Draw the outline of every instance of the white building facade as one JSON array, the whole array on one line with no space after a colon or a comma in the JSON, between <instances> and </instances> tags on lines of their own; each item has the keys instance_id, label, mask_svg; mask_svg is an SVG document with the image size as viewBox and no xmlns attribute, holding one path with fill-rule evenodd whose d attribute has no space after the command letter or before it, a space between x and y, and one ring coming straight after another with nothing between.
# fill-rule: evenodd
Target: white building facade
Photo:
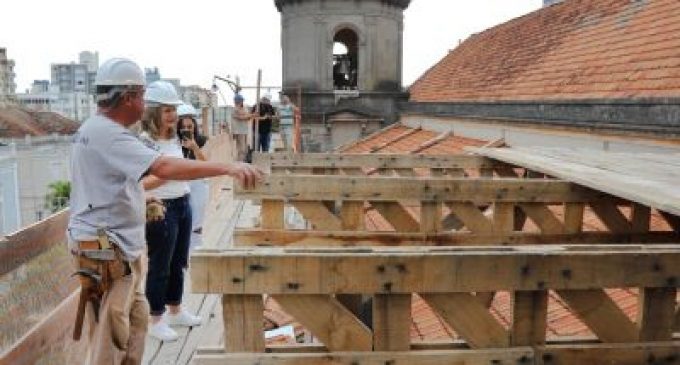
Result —
<instances>
[{"instance_id":1,"label":"white building facade","mask_svg":"<svg viewBox=\"0 0 680 365\"><path fill-rule=\"evenodd\" d=\"M34 82L34 86L29 93L21 94L17 94L17 100L20 105L28 110L37 111L47 111L57 113L67 118L80 122L85 120L96 113L96 104L95 97L89 93L76 91L74 92L60 92L58 87L51 85L45 90L40 87L36 87Z\"/></svg>"},{"instance_id":2,"label":"white building facade","mask_svg":"<svg viewBox=\"0 0 680 365\"><path fill-rule=\"evenodd\" d=\"M15 79L15 74L14 70L15 62L7 58L7 52L5 48L0 48L0 107L13 104L15 103L16 86Z\"/></svg>"}]
</instances>

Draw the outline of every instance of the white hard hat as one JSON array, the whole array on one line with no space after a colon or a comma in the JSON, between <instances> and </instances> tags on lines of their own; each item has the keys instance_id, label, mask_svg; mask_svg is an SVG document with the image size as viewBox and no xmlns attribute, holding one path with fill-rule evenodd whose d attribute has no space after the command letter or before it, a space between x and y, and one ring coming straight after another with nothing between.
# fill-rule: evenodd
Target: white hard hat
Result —
<instances>
[{"instance_id":1,"label":"white hard hat","mask_svg":"<svg viewBox=\"0 0 680 365\"><path fill-rule=\"evenodd\" d=\"M144 101L148 104L155 104L177 106L182 105L183 101L179 97L175 88L170 82L160 80L162 81L155 81L148 86L144 95Z\"/></svg>"},{"instance_id":2,"label":"white hard hat","mask_svg":"<svg viewBox=\"0 0 680 365\"><path fill-rule=\"evenodd\" d=\"M98 69L95 81L95 86L145 86L145 75L141 68L133 61L123 58L112 58L103 63Z\"/></svg>"},{"instance_id":3,"label":"white hard hat","mask_svg":"<svg viewBox=\"0 0 680 365\"><path fill-rule=\"evenodd\" d=\"M196 109L191 105L185 103L185 104L180 105L177 109L177 115L180 117L188 116L192 117L196 117L198 114Z\"/></svg>"}]
</instances>

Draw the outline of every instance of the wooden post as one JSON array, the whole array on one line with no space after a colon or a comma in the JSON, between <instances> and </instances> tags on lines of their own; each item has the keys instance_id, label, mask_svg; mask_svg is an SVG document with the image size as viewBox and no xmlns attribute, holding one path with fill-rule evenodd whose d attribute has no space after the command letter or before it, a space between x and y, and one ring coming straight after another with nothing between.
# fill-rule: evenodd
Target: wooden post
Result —
<instances>
[{"instance_id":1,"label":"wooden post","mask_svg":"<svg viewBox=\"0 0 680 365\"><path fill-rule=\"evenodd\" d=\"M640 331L640 341L668 341L672 340L673 336L675 318L676 288L641 288L638 303L638 314L636 323L638 324Z\"/></svg>"},{"instance_id":2,"label":"wooden post","mask_svg":"<svg viewBox=\"0 0 680 365\"><path fill-rule=\"evenodd\" d=\"M263 315L264 311L262 295L222 295L224 335L224 344L226 352L264 352L265 348L264 340Z\"/></svg>"},{"instance_id":3,"label":"wooden post","mask_svg":"<svg viewBox=\"0 0 680 365\"><path fill-rule=\"evenodd\" d=\"M513 319L511 336L512 346L532 346L545 344L546 336L546 326L548 302L548 292L544 290L538 291L517 291L513 293Z\"/></svg>"},{"instance_id":4,"label":"wooden post","mask_svg":"<svg viewBox=\"0 0 680 365\"><path fill-rule=\"evenodd\" d=\"M261 206L261 216L262 220L261 224L262 228L267 229L283 229L285 225L284 218L284 202L279 200L263 200Z\"/></svg>"},{"instance_id":5,"label":"wooden post","mask_svg":"<svg viewBox=\"0 0 680 365\"><path fill-rule=\"evenodd\" d=\"M373 311L374 351L410 351L410 346L411 305L411 294L392 294L386 295L380 294L374 296L373 303Z\"/></svg>"}]
</instances>

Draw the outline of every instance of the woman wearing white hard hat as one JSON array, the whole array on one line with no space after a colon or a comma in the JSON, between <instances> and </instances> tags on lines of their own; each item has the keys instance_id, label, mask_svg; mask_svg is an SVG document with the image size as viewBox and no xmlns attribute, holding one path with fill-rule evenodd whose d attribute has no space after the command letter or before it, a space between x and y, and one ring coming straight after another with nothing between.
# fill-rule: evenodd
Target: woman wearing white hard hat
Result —
<instances>
[{"instance_id":1,"label":"woman wearing white hard hat","mask_svg":"<svg viewBox=\"0 0 680 365\"><path fill-rule=\"evenodd\" d=\"M142 181L149 196L162 200L165 210L165 215L161 220L148 222L146 228L146 234L149 262L146 286L146 295L150 305L151 323L148 334L162 341L177 341L178 335L170 325L193 327L201 324L201 318L187 312L181 306L184 284L184 273L187 267L192 223L192 214L189 201L190 188L186 181L165 181L152 176L146 176ZM183 158L182 146L176 131L178 121L176 108L182 104L173 85L164 81L156 81L148 86L144 98L146 107L142 121L142 140L150 147L167 156Z\"/></svg>"},{"instance_id":2,"label":"woman wearing white hard hat","mask_svg":"<svg viewBox=\"0 0 680 365\"><path fill-rule=\"evenodd\" d=\"M199 128L196 120L197 112L195 108L188 104L182 104L177 109L177 113L179 117L177 125L177 133L182 145L182 151L185 158L204 161L207 159L201 148L207 143L207 137L199 133ZM202 245L202 233L204 212L209 190L208 183L204 178L199 180L193 180L189 182L190 190L190 204L192 215L192 224L190 246L191 250Z\"/></svg>"}]
</instances>

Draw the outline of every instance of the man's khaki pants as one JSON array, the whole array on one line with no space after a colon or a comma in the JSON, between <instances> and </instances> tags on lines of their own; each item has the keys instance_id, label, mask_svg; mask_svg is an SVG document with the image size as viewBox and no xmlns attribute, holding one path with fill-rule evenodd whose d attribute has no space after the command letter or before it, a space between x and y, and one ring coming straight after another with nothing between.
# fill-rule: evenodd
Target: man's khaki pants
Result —
<instances>
[{"instance_id":1,"label":"man's khaki pants","mask_svg":"<svg viewBox=\"0 0 680 365\"><path fill-rule=\"evenodd\" d=\"M148 323L149 307L143 289L142 281L145 276L146 264L142 261L147 259L143 256L130 264L131 274L114 281L110 290L103 296L99 314L99 323L94 322L91 306L88 305L86 318L89 330L90 347L86 364L95 365L141 364L144 351L144 346Z\"/></svg>"}]
</instances>

